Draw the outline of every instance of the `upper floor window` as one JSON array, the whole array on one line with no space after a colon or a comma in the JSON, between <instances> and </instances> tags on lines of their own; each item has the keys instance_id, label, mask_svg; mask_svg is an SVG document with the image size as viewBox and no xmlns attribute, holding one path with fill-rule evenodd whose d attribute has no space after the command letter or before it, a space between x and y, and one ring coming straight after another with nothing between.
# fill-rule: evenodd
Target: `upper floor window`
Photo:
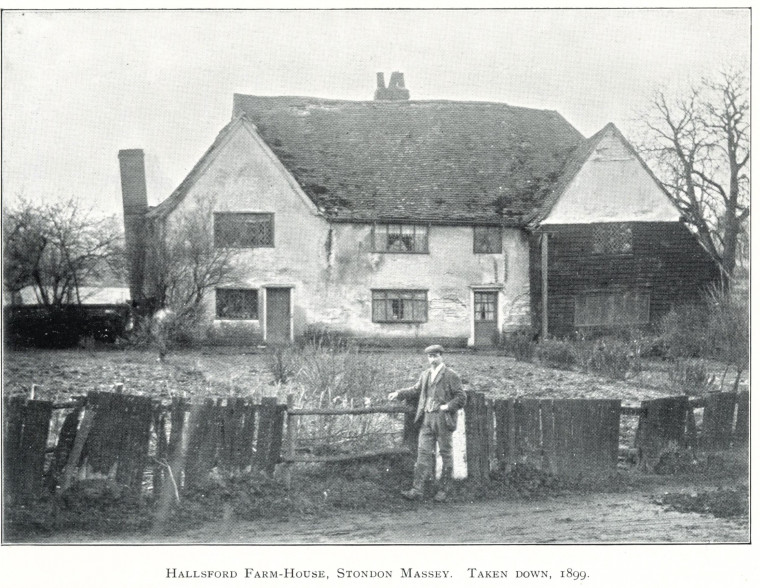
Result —
<instances>
[{"instance_id":1,"label":"upper floor window","mask_svg":"<svg viewBox=\"0 0 760 588\"><path fill-rule=\"evenodd\" d=\"M605 327L648 324L649 320L650 296L646 292L596 291L579 294L575 298L575 318L574 323L576 327Z\"/></svg>"},{"instance_id":2,"label":"upper floor window","mask_svg":"<svg viewBox=\"0 0 760 588\"><path fill-rule=\"evenodd\" d=\"M373 234L374 241L373 250L377 252L404 253L428 253L428 226L416 224L375 224Z\"/></svg>"},{"instance_id":3,"label":"upper floor window","mask_svg":"<svg viewBox=\"0 0 760 588\"><path fill-rule=\"evenodd\" d=\"M391 322L418 323L427 321L427 291L423 290L372 290L372 322Z\"/></svg>"},{"instance_id":4,"label":"upper floor window","mask_svg":"<svg viewBox=\"0 0 760 588\"><path fill-rule=\"evenodd\" d=\"M216 289L216 318L221 319L244 320L258 320L258 291L254 289L220 289Z\"/></svg>"},{"instance_id":5,"label":"upper floor window","mask_svg":"<svg viewBox=\"0 0 760 588\"><path fill-rule=\"evenodd\" d=\"M474 229L474 238L473 249L474 253L502 253L502 239L500 227L482 227L476 226Z\"/></svg>"},{"instance_id":6,"label":"upper floor window","mask_svg":"<svg viewBox=\"0 0 760 588\"><path fill-rule=\"evenodd\" d=\"M592 247L591 249L593 254L625 254L632 253L633 249L633 244L632 229L629 223L610 223L594 225L592 231Z\"/></svg>"},{"instance_id":7,"label":"upper floor window","mask_svg":"<svg viewBox=\"0 0 760 588\"><path fill-rule=\"evenodd\" d=\"M274 247L274 213L231 213L214 213L214 238L216 247L245 248Z\"/></svg>"}]
</instances>

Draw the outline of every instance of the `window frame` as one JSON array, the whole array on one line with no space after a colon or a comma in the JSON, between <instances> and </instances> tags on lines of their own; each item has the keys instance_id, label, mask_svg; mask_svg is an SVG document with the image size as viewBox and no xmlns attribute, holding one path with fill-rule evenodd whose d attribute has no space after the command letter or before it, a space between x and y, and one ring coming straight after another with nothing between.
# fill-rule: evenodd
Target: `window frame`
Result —
<instances>
[{"instance_id":1,"label":"window frame","mask_svg":"<svg viewBox=\"0 0 760 588\"><path fill-rule=\"evenodd\" d=\"M214 319L220 321L256 321L260 320L260 309L259 298L260 296L259 289L255 288L224 288L215 288L215 315ZM255 317L248 317L220 316L220 292L235 292L239 293L252 292L256 307Z\"/></svg>"},{"instance_id":2,"label":"window frame","mask_svg":"<svg viewBox=\"0 0 760 588\"><path fill-rule=\"evenodd\" d=\"M430 223L389 222L376 222L372 224L372 252L376 253L413 255L418 254L425 255L430 253L429 247L430 227ZM387 245L387 236L390 232L390 227L399 227L399 234L402 238L405 234L404 229L412 229L412 237L416 240L418 228L424 228L424 250L416 250L402 251L392 250L388 248L381 249L378 245L378 237L381 232L377 227L384 227L384 233Z\"/></svg>"},{"instance_id":3,"label":"window frame","mask_svg":"<svg viewBox=\"0 0 760 588\"><path fill-rule=\"evenodd\" d=\"M634 252L634 234L632 222L616 222L614 223L598 223L592 225L590 239L590 251L591 255L596 257L605 256L632 256ZM630 237L629 247L627 250L613 251L604 250L600 251L595 251L597 240L604 238L609 238L609 234L602 237L597 237L597 231L604 231L615 235L623 231L627 231Z\"/></svg>"},{"instance_id":4,"label":"window frame","mask_svg":"<svg viewBox=\"0 0 760 588\"><path fill-rule=\"evenodd\" d=\"M226 248L229 249L248 249L271 248L275 248L275 213L271 212L257 212L223 211L213 213L213 219L214 247L218 249ZM269 221L271 238L269 244L242 245L240 244L219 244L217 226L218 219L225 217L235 217L233 216L244 217L250 217L267 218Z\"/></svg>"},{"instance_id":5,"label":"window frame","mask_svg":"<svg viewBox=\"0 0 760 588\"><path fill-rule=\"evenodd\" d=\"M428 308L429 303L428 294L428 290L420 289L371 289L371 319L373 323L382 324L420 324L428 322L429 313ZM412 318L408 319L401 318L401 319L388 318L388 302L392 304L394 300L409 300L414 303L423 303L420 305L423 310L424 317L418 317L415 310L412 311ZM384 305L384 318L377 318L376 305L382 302ZM403 295L420 295L424 298L419 299L413 298L402 298ZM383 294L385 298L378 298L377 294Z\"/></svg>"},{"instance_id":6,"label":"window frame","mask_svg":"<svg viewBox=\"0 0 760 588\"><path fill-rule=\"evenodd\" d=\"M485 226L483 225L479 226L473 226L473 254L499 254L503 253L503 232L501 226ZM477 247L478 242L477 235L478 230L494 231L498 231L498 251L479 251Z\"/></svg>"},{"instance_id":7,"label":"window frame","mask_svg":"<svg viewBox=\"0 0 760 588\"><path fill-rule=\"evenodd\" d=\"M605 328L626 327L648 325L651 321L651 292L644 290L601 289L583 291L573 296L573 324L574 328L584 329L591 328ZM580 297L599 296L608 296L608 297L632 295L637 298L643 296L646 300L646 316L644 321L637 320L625 322L591 322L579 323L578 319L579 313ZM636 305L635 300L632 304Z\"/></svg>"}]
</instances>

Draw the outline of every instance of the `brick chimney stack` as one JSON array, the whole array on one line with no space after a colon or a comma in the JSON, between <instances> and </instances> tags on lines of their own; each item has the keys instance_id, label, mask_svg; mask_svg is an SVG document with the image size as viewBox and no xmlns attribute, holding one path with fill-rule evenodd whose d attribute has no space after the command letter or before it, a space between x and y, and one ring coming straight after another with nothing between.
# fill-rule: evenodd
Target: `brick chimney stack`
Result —
<instances>
[{"instance_id":1,"label":"brick chimney stack","mask_svg":"<svg viewBox=\"0 0 760 588\"><path fill-rule=\"evenodd\" d=\"M124 220L125 240L130 294L133 304L141 301L144 297L144 276L146 245L145 215L148 209L147 198L146 180L143 149L128 149L119 151L118 155L120 164Z\"/></svg>"},{"instance_id":2,"label":"brick chimney stack","mask_svg":"<svg viewBox=\"0 0 760 588\"><path fill-rule=\"evenodd\" d=\"M404 76L402 72L392 72L387 89L385 86L383 72L377 72L377 87L374 98L377 101L398 101L409 100L410 95L409 90L405 88L404 81Z\"/></svg>"}]
</instances>

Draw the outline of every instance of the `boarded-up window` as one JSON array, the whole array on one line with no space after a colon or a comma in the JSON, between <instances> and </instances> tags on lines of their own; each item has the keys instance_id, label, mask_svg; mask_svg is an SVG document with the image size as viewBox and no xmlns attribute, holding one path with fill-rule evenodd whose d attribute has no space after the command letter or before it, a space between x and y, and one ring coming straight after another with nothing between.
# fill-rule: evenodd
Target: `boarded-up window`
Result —
<instances>
[{"instance_id":1,"label":"boarded-up window","mask_svg":"<svg viewBox=\"0 0 760 588\"><path fill-rule=\"evenodd\" d=\"M372 322L427 322L427 292L423 290L372 290Z\"/></svg>"},{"instance_id":2,"label":"boarded-up window","mask_svg":"<svg viewBox=\"0 0 760 588\"><path fill-rule=\"evenodd\" d=\"M374 239L374 244L373 251L378 252L401 253L428 253L428 225L400 224L376 224L373 231Z\"/></svg>"},{"instance_id":3,"label":"boarded-up window","mask_svg":"<svg viewBox=\"0 0 760 588\"><path fill-rule=\"evenodd\" d=\"M216 316L218 319L239 320L258 320L258 291L254 289L216 289Z\"/></svg>"},{"instance_id":4,"label":"boarded-up window","mask_svg":"<svg viewBox=\"0 0 760 588\"><path fill-rule=\"evenodd\" d=\"M274 215L270 213L214 213L214 238L216 247L243 248L274 247Z\"/></svg>"},{"instance_id":5,"label":"boarded-up window","mask_svg":"<svg viewBox=\"0 0 760 588\"><path fill-rule=\"evenodd\" d=\"M638 292L628 292L596 291L577 295L575 299L575 327L582 327L632 325L647 324L649 320L650 297L648 293Z\"/></svg>"},{"instance_id":6,"label":"boarded-up window","mask_svg":"<svg viewBox=\"0 0 760 588\"><path fill-rule=\"evenodd\" d=\"M501 227L474 227L474 253L502 253Z\"/></svg>"},{"instance_id":7,"label":"boarded-up window","mask_svg":"<svg viewBox=\"0 0 760 588\"><path fill-rule=\"evenodd\" d=\"M631 253L633 249L632 227L626 223L610 223L604 224L594 225L592 233L592 254L624 254Z\"/></svg>"}]
</instances>

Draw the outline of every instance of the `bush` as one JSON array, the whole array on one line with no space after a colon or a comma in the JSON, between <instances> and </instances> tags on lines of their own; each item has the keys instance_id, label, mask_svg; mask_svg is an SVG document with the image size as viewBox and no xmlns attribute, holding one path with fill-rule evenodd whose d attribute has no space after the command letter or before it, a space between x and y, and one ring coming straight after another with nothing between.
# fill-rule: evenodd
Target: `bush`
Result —
<instances>
[{"instance_id":1,"label":"bush","mask_svg":"<svg viewBox=\"0 0 760 588\"><path fill-rule=\"evenodd\" d=\"M636 341L625 341L613 338L604 338L597 341L580 344L578 353L582 367L586 371L617 380L622 380L641 371L642 367L641 360L641 345Z\"/></svg>"},{"instance_id":2,"label":"bush","mask_svg":"<svg viewBox=\"0 0 760 588\"><path fill-rule=\"evenodd\" d=\"M548 367L562 369L569 369L577 363L577 356L574 343L568 340L552 339L547 339L537 344L535 349L535 353L540 363Z\"/></svg>"},{"instance_id":3,"label":"bush","mask_svg":"<svg viewBox=\"0 0 760 588\"><path fill-rule=\"evenodd\" d=\"M536 346L536 333L533 329L527 328L522 328L515 331L508 336L505 341L505 351L519 361L523 361L528 362L532 360Z\"/></svg>"},{"instance_id":4,"label":"bush","mask_svg":"<svg viewBox=\"0 0 760 588\"><path fill-rule=\"evenodd\" d=\"M702 357L708 346L707 341L707 329L708 315L707 308L703 305L696 305L692 304L678 307L670 311L662 320L660 326L660 339L668 357Z\"/></svg>"},{"instance_id":5,"label":"bush","mask_svg":"<svg viewBox=\"0 0 760 588\"><path fill-rule=\"evenodd\" d=\"M674 362L668 370L668 376L671 383L678 393L686 395L694 395L699 396L712 390L716 384L714 376L710 374L705 361L697 359L679 359Z\"/></svg>"},{"instance_id":6,"label":"bush","mask_svg":"<svg viewBox=\"0 0 760 588\"><path fill-rule=\"evenodd\" d=\"M296 352L292 347L279 345L269 348L267 356L267 363L269 370L272 374L275 384L285 384L298 372L299 366L299 359Z\"/></svg>"}]
</instances>

